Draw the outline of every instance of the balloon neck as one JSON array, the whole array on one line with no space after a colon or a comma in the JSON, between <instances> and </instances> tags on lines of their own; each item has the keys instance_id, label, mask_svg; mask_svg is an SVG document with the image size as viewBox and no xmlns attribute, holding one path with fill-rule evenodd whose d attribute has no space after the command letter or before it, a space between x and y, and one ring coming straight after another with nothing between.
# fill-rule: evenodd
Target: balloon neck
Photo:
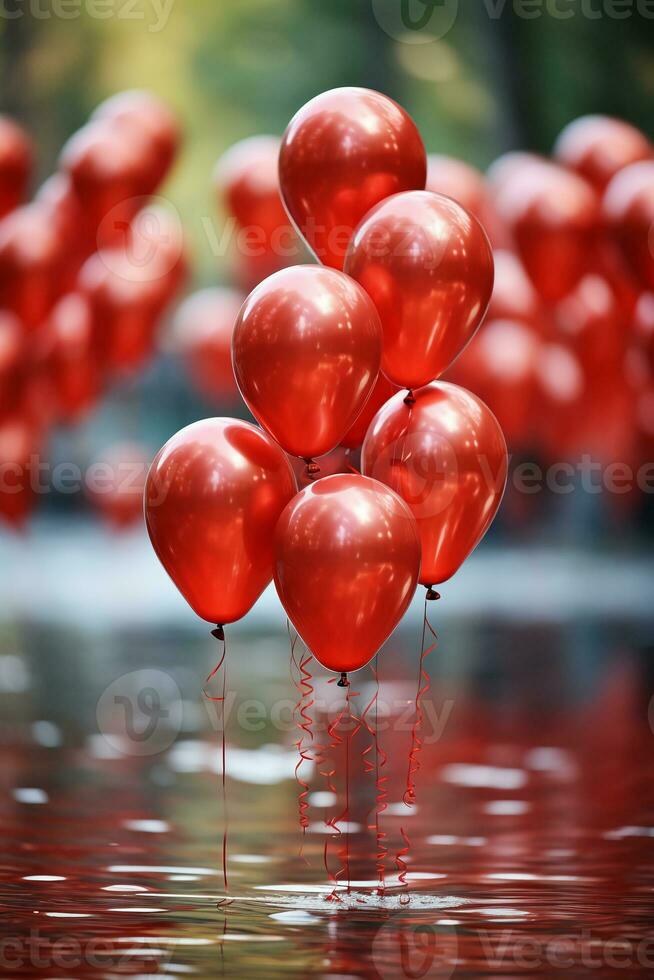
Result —
<instances>
[{"instance_id":1,"label":"balloon neck","mask_svg":"<svg viewBox=\"0 0 654 980\"><path fill-rule=\"evenodd\" d=\"M409 389L404 399L404 403L409 406L415 405L415 397L412 389Z\"/></svg>"},{"instance_id":2,"label":"balloon neck","mask_svg":"<svg viewBox=\"0 0 654 980\"><path fill-rule=\"evenodd\" d=\"M225 638L223 625L217 624L216 628L211 631L211 635L220 641L224 642Z\"/></svg>"},{"instance_id":3,"label":"balloon neck","mask_svg":"<svg viewBox=\"0 0 654 980\"><path fill-rule=\"evenodd\" d=\"M426 600L431 601L437 600L441 598L439 593L434 590L432 586L428 586L426 594Z\"/></svg>"},{"instance_id":4,"label":"balloon neck","mask_svg":"<svg viewBox=\"0 0 654 980\"><path fill-rule=\"evenodd\" d=\"M350 686L350 683L346 672L341 672L339 681L337 682L337 686L342 688L346 688Z\"/></svg>"},{"instance_id":5,"label":"balloon neck","mask_svg":"<svg viewBox=\"0 0 654 980\"><path fill-rule=\"evenodd\" d=\"M320 472L320 468L316 462L311 458L304 458L306 465L306 475L311 478L315 478Z\"/></svg>"}]
</instances>

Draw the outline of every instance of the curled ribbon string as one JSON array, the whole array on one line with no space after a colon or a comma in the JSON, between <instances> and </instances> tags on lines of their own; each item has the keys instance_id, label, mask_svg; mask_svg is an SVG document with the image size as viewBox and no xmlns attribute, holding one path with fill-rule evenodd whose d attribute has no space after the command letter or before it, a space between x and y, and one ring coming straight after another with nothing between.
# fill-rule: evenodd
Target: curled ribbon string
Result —
<instances>
[{"instance_id":1,"label":"curled ribbon string","mask_svg":"<svg viewBox=\"0 0 654 980\"><path fill-rule=\"evenodd\" d=\"M298 662L295 652L299 634L292 635L290 624L287 618L287 629L290 641L290 675L298 693L298 699L293 709L293 716L299 730L299 737L295 744L298 750L299 758L294 771L299 788L298 801L299 824L304 838L309 822L307 813L308 807L309 784L301 777L300 772L303 762L314 762L320 748L316 742L313 757L304 744L307 737L314 745L313 717L308 712L315 703L311 672L306 668L313 658L311 654L301 655ZM303 857L303 843L300 848L300 857Z\"/></svg>"},{"instance_id":2,"label":"curled ribbon string","mask_svg":"<svg viewBox=\"0 0 654 980\"><path fill-rule=\"evenodd\" d=\"M383 895L385 891L385 861L388 851L386 844L386 834L381 828L381 816L387 808L387 797L386 784L388 777L381 774L381 769L386 765L387 755L382 748L379 740L378 717L379 686L378 665L378 655L376 655L374 665L371 669L374 677L376 688L374 697L371 702L374 706L374 723L372 727L367 723L367 714L370 704L361 717L373 739L373 743L366 751L374 747L375 760L374 765L375 781L375 817L374 824L369 825L369 829L374 829L376 840L376 867L379 884L379 893Z\"/></svg>"},{"instance_id":3,"label":"curled ribbon string","mask_svg":"<svg viewBox=\"0 0 654 980\"><path fill-rule=\"evenodd\" d=\"M226 719L225 715L227 667L226 663L227 651L227 644L223 627L219 624L211 633L217 640L223 644L222 654L217 664L207 677L203 689L203 695L207 700L221 705L221 722L222 736L221 741L222 775L223 832L222 847L222 864L224 887L226 894L228 890L227 861L228 821L228 811L226 785ZM213 678L222 668L222 691L220 696L211 695L207 690L207 686Z\"/></svg>"},{"instance_id":4,"label":"curled ribbon string","mask_svg":"<svg viewBox=\"0 0 654 980\"><path fill-rule=\"evenodd\" d=\"M347 883L347 891L350 891L349 833L347 827L344 835L339 825L341 821L349 822L350 800L349 793L350 741L354 733L351 723L353 719L351 708L351 697L358 697L358 692L352 692L349 684L345 689L346 693L345 702L343 707L327 729L327 735L330 740L329 747L335 751L345 741L345 798L343 811L338 815L325 820L326 826L333 832L325 839L324 852L324 864L329 877L334 886L332 893L328 897L329 901L339 901L337 889L338 884L346 877ZM343 864L335 874L330 871L328 859L328 848L330 839L335 841L344 836L344 847L341 853ZM330 791L336 794L336 788L332 780L336 770L332 768L321 773L327 778L327 784ZM344 718L348 721L348 732L345 739L338 733L338 728ZM328 683L334 683L337 678L331 678Z\"/></svg>"},{"instance_id":5,"label":"curled ribbon string","mask_svg":"<svg viewBox=\"0 0 654 980\"><path fill-rule=\"evenodd\" d=\"M427 602L440 597L430 587L425 595L422 630L414 718L411 735L406 786L403 798L404 803L408 808L415 804L416 796L415 777L420 768L420 754L423 743L421 732L423 723L422 700L431 688L431 682L424 665L427 656L436 648L438 637L427 616ZM399 827L405 846L399 850L396 856L396 865L398 869L400 883L406 888L407 865L403 858L410 852L410 839L404 828ZM426 648L425 643L428 630L434 641Z\"/></svg>"}]
</instances>

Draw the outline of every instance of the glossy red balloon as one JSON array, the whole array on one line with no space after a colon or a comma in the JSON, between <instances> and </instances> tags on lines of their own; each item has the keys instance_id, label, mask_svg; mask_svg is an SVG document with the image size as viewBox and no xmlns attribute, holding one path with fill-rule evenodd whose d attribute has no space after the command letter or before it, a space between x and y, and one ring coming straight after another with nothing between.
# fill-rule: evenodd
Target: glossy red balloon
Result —
<instances>
[{"instance_id":1,"label":"glossy red balloon","mask_svg":"<svg viewBox=\"0 0 654 980\"><path fill-rule=\"evenodd\" d=\"M342 270L348 244L356 226L372 207L391 195L403 191L424 189L426 176L426 155L418 129L408 114L390 98L378 92L366 89L347 87L334 89L318 95L299 110L289 124L284 135L279 160L279 172L282 195L288 212L311 249L323 264Z\"/></svg>"},{"instance_id":2,"label":"glossy red balloon","mask_svg":"<svg viewBox=\"0 0 654 980\"><path fill-rule=\"evenodd\" d=\"M619 172L608 186L603 201L603 212L605 220L615 239L628 265L645 289L654 289L654 162L647 161L633 164Z\"/></svg>"},{"instance_id":3,"label":"glossy red balloon","mask_svg":"<svg viewBox=\"0 0 654 980\"><path fill-rule=\"evenodd\" d=\"M173 324L173 344L175 352L180 356L190 377L201 394L211 400L239 397L232 366L231 348L234 326L244 299L243 295L232 289L214 287L198 291L185 298L176 311Z\"/></svg>"},{"instance_id":4,"label":"glossy red balloon","mask_svg":"<svg viewBox=\"0 0 654 980\"><path fill-rule=\"evenodd\" d=\"M91 304L85 296L71 292L58 301L36 341L38 352L52 385L55 410L59 419L67 424L78 423L96 403L102 391L104 376L99 362Z\"/></svg>"},{"instance_id":5,"label":"glossy red balloon","mask_svg":"<svg viewBox=\"0 0 654 980\"><path fill-rule=\"evenodd\" d=\"M554 154L558 161L578 173L592 184L601 192L615 175L626 166L639 161L654 158L654 147L644 134L626 121L602 115L589 115L577 119L564 128L559 136L554 149Z\"/></svg>"},{"instance_id":6,"label":"glossy red balloon","mask_svg":"<svg viewBox=\"0 0 654 980\"><path fill-rule=\"evenodd\" d=\"M493 256L486 234L476 219L451 199L434 193L417 191L396 195L374 208L357 228L346 259L345 269L370 295L379 313L384 333L382 371L391 382L406 388L419 387L440 376L468 343L484 317L493 288Z\"/></svg>"},{"instance_id":7,"label":"glossy red balloon","mask_svg":"<svg viewBox=\"0 0 654 980\"><path fill-rule=\"evenodd\" d=\"M317 481L294 497L280 517L275 536L275 586L286 613L308 648L322 665L333 671L352 671L363 667L376 653L398 624L414 595L420 567L420 544L415 521L408 507L396 494L376 481L355 474L331 476Z\"/></svg>"},{"instance_id":8,"label":"glossy red balloon","mask_svg":"<svg viewBox=\"0 0 654 980\"><path fill-rule=\"evenodd\" d=\"M207 621L222 625L243 618L273 577L273 535L279 516L296 491L295 481L286 456L267 434L249 423L227 418L214 418L193 423L174 435L157 454L148 473L145 492L145 511L147 527L154 549L168 574L196 614Z\"/></svg>"},{"instance_id":9,"label":"glossy red balloon","mask_svg":"<svg viewBox=\"0 0 654 980\"><path fill-rule=\"evenodd\" d=\"M78 272L89 253L90 245L84 237L84 218L82 209L68 174L58 172L50 176L41 186L35 196L35 201L42 205L49 212L49 220L53 225L60 245L62 265L61 278L62 294L74 288Z\"/></svg>"},{"instance_id":10,"label":"glossy red balloon","mask_svg":"<svg viewBox=\"0 0 654 980\"><path fill-rule=\"evenodd\" d=\"M334 449L351 427L362 410L378 376L381 354L381 329L375 308L364 290L343 273L317 266L296 266L279 272L261 283L247 298L238 317L233 334L233 362L237 383L245 401L254 415L286 452L305 458L318 457Z\"/></svg>"},{"instance_id":11,"label":"glossy red balloon","mask_svg":"<svg viewBox=\"0 0 654 980\"><path fill-rule=\"evenodd\" d=\"M113 95L98 105L92 116L92 120L108 120L114 122L125 131L125 140L130 140L135 133L138 138L146 140L149 145L148 159L150 164L149 183L145 190L153 192L168 173L180 148L182 137L180 125L172 110L161 100L146 90L126 90Z\"/></svg>"},{"instance_id":12,"label":"glossy red balloon","mask_svg":"<svg viewBox=\"0 0 654 980\"><path fill-rule=\"evenodd\" d=\"M495 274L493 291L488 309L486 320L518 320L534 325L540 325L541 317L541 302L518 256L507 250L494 250L494 266Z\"/></svg>"},{"instance_id":13,"label":"glossy red balloon","mask_svg":"<svg viewBox=\"0 0 654 980\"><path fill-rule=\"evenodd\" d=\"M373 421L363 446L362 469L365 474L380 480L397 491L410 507L417 521L422 547L421 583L430 586L446 581L455 573L486 533L499 507L506 483L508 463L506 443L501 429L493 414L481 400L467 390L446 382L436 382L414 392L415 404L407 404L402 393L397 394L382 408Z\"/></svg>"},{"instance_id":14,"label":"glossy red balloon","mask_svg":"<svg viewBox=\"0 0 654 980\"><path fill-rule=\"evenodd\" d=\"M456 158L438 154L429 154L427 160L427 171L426 190L444 195L453 199L478 220L486 232L493 247L497 248L506 247L510 244L510 239L497 213L491 198L484 174L464 161Z\"/></svg>"},{"instance_id":15,"label":"glossy red balloon","mask_svg":"<svg viewBox=\"0 0 654 980\"><path fill-rule=\"evenodd\" d=\"M556 302L569 293L588 270L599 225L598 199L593 188L580 176L535 155L515 153L499 159L488 173L498 212L511 233L525 268L541 297L548 302Z\"/></svg>"},{"instance_id":16,"label":"glossy red balloon","mask_svg":"<svg viewBox=\"0 0 654 980\"><path fill-rule=\"evenodd\" d=\"M144 488L152 454L136 443L119 443L111 446L101 453L88 468L85 475L85 488L88 498L110 527L120 530L128 528L142 519Z\"/></svg>"},{"instance_id":17,"label":"glossy red balloon","mask_svg":"<svg viewBox=\"0 0 654 980\"><path fill-rule=\"evenodd\" d=\"M300 260L303 250L284 208L280 194L278 164L281 141L278 137L262 135L249 138L236 143L219 158L214 171L213 179L215 190L223 207L236 223L235 244L235 272L239 285L249 291L269 275Z\"/></svg>"},{"instance_id":18,"label":"glossy red balloon","mask_svg":"<svg viewBox=\"0 0 654 980\"><path fill-rule=\"evenodd\" d=\"M25 131L13 120L6 116L0 116L0 218L14 209L25 199L33 161L33 153L31 141Z\"/></svg>"}]
</instances>

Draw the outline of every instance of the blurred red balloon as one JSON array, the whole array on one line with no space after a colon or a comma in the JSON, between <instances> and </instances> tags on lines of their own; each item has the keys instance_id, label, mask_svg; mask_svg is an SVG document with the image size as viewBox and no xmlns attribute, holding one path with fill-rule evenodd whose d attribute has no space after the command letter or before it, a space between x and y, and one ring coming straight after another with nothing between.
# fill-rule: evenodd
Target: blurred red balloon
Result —
<instances>
[{"instance_id":1,"label":"blurred red balloon","mask_svg":"<svg viewBox=\"0 0 654 980\"><path fill-rule=\"evenodd\" d=\"M279 160L280 185L286 208L309 246L321 263L342 270L347 247L357 225L372 207L391 195L403 191L424 189L426 176L426 155L418 129L405 111L385 95L368 89L345 87L324 92L305 104L291 120L284 135Z\"/></svg>"},{"instance_id":2,"label":"blurred red balloon","mask_svg":"<svg viewBox=\"0 0 654 980\"><path fill-rule=\"evenodd\" d=\"M103 384L103 373L98 362L95 326L89 301L85 296L71 292L58 301L36 342L39 356L52 383L55 411L59 419L68 424L78 423L96 403L101 393Z\"/></svg>"},{"instance_id":3,"label":"blurred red balloon","mask_svg":"<svg viewBox=\"0 0 654 980\"><path fill-rule=\"evenodd\" d=\"M27 362L27 353L28 347L23 327L19 319L12 312L5 310L0 310L0 420L16 409L20 399Z\"/></svg>"},{"instance_id":4,"label":"blurred red balloon","mask_svg":"<svg viewBox=\"0 0 654 980\"><path fill-rule=\"evenodd\" d=\"M426 190L452 198L479 221L486 232L493 247L497 248L508 247L510 240L493 205L483 173L467 163L456 158L437 154L430 154L427 158L427 171Z\"/></svg>"},{"instance_id":5,"label":"blurred red balloon","mask_svg":"<svg viewBox=\"0 0 654 980\"><path fill-rule=\"evenodd\" d=\"M202 395L210 400L231 399L238 397L238 391L232 367L231 348L234 326L244 299L240 292L225 288L205 288L186 297L176 311L173 324L173 348L181 358L190 377Z\"/></svg>"},{"instance_id":6,"label":"blurred red balloon","mask_svg":"<svg viewBox=\"0 0 654 980\"><path fill-rule=\"evenodd\" d=\"M166 104L151 93L144 90L128 90L117 93L100 103L92 115L91 120L109 120L125 130L125 139L131 139L134 133L148 142L152 148L149 154L150 166L150 185L146 190L153 193L169 171L180 148L182 137L180 125L174 114Z\"/></svg>"},{"instance_id":7,"label":"blurred red balloon","mask_svg":"<svg viewBox=\"0 0 654 980\"><path fill-rule=\"evenodd\" d=\"M44 206L49 212L62 252L62 293L73 288L80 268L89 251L88 242L84 240L84 219L82 209L69 176L63 173L54 173L42 184L35 196L35 201Z\"/></svg>"},{"instance_id":8,"label":"blurred red balloon","mask_svg":"<svg viewBox=\"0 0 654 980\"><path fill-rule=\"evenodd\" d=\"M323 666L333 671L352 671L363 667L376 653L398 624L414 595L420 566L420 544L415 521L408 507L396 494L374 480L354 474L333 476L319 480L296 495L280 516L275 536L275 585L285 611L310 651Z\"/></svg>"},{"instance_id":9,"label":"blurred red balloon","mask_svg":"<svg viewBox=\"0 0 654 980\"><path fill-rule=\"evenodd\" d=\"M16 313L27 329L32 330L41 326L61 292L66 258L65 248L56 225L53 221L49 208L39 201L17 208L0 221L0 306Z\"/></svg>"},{"instance_id":10,"label":"blurred red balloon","mask_svg":"<svg viewBox=\"0 0 654 980\"><path fill-rule=\"evenodd\" d=\"M441 375L470 340L485 315L493 287L493 256L487 237L476 219L454 201L441 195L417 191L397 195L373 208L357 229L346 258L345 271L364 287L377 307L384 331L382 370L391 382L406 388L419 387Z\"/></svg>"},{"instance_id":11,"label":"blurred red balloon","mask_svg":"<svg viewBox=\"0 0 654 980\"><path fill-rule=\"evenodd\" d=\"M386 401L399 390L398 386L391 383L381 372L364 408L351 428L341 440L341 445L348 449L359 449L363 442L368 428L373 417Z\"/></svg>"},{"instance_id":12,"label":"blurred red balloon","mask_svg":"<svg viewBox=\"0 0 654 980\"><path fill-rule=\"evenodd\" d=\"M639 162L625 168L616 175L607 188L603 201L603 211L606 222L619 246L626 261L645 289L654 289L654 162Z\"/></svg>"},{"instance_id":13,"label":"blurred red balloon","mask_svg":"<svg viewBox=\"0 0 654 980\"><path fill-rule=\"evenodd\" d=\"M145 493L145 511L147 527L154 549L167 572L196 614L207 621L222 625L239 619L247 613L271 579L273 570L273 534L280 514L296 491L295 481L286 456L267 434L249 423L227 418L204 419L186 427L171 438L155 457L147 477Z\"/></svg>"},{"instance_id":14,"label":"blurred red balloon","mask_svg":"<svg viewBox=\"0 0 654 980\"><path fill-rule=\"evenodd\" d=\"M110 119L101 119L89 123L73 135L64 146L59 157L60 168L69 175L84 216L83 236L89 250L96 249L98 228L103 225L102 246L124 245L126 232L133 218L143 204L143 197L152 191L152 148L145 137L133 131L127 140L123 127Z\"/></svg>"},{"instance_id":15,"label":"blurred red balloon","mask_svg":"<svg viewBox=\"0 0 654 980\"><path fill-rule=\"evenodd\" d=\"M144 492L146 477L151 461L151 454L138 444L130 442L113 445L99 455L88 468L85 475L85 487L88 498L110 526L117 529L125 529L142 520Z\"/></svg>"},{"instance_id":16,"label":"blurred red balloon","mask_svg":"<svg viewBox=\"0 0 654 980\"><path fill-rule=\"evenodd\" d=\"M36 462L40 447L40 439L38 431L25 417L13 415L0 422L0 518L16 529L22 529L36 502L36 492L32 467Z\"/></svg>"},{"instance_id":17,"label":"blurred red balloon","mask_svg":"<svg viewBox=\"0 0 654 980\"><path fill-rule=\"evenodd\" d=\"M227 213L233 217L237 225L236 278L243 289L249 291L266 277L300 259L302 250L296 234L289 221L280 196L278 166L280 138L272 136L256 136L238 142L219 158L214 171L213 179L215 190Z\"/></svg>"},{"instance_id":18,"label":"blurred red balloon","mask_svg":"<svg viewBox=\"0 0 654 980\"><path fill-rule=\"evenodd\" d=\"M588 269L599 226L598 202L593 188L579 176L542 158L529 154L515 153L499 159L491 168L488 175L494 194L494 200L501 218L510 230L525 268L541 297L548 302L559 301L571 291Z\"/></svg>"},{"instance_id":19,"label":"blurred red balloon","mask_svg":"<svg viewBox=\"0 0 654 980\"><path fill-rule=\"evenodd\" d=\"M287 453L307 459L322 456L337 446L361 412L378 376L382 341L379 319L371 300L359 286L343 273L317 266L295 266L277 273L259 285L245 301L235 325L233 337L233 362L236 379L247 406Z\"/></svg>"},{"instance_id":20,"label":"blurred red balloon","mask_svg":"<svg viewBox=\"0 0 654 980\"><path fill-rule=\"evenodd\" d=\"M446 382L437 382L415 391L415 404L407 404L401 392L395 396L380 410L371 425L362 450L362 471L393 488L407 502L417 521L422 547L421 584L430 586L446 581L454 574L486 533L499 507L507 479L508 460L506 443L501 429L493 414L481 400L466 390Z\"/></svg>"},{"instance_id":21,"label":"blurred red balloon","mask_svg":"<svg viewBox=\"0 0 654 980\"><path fill-rule=\"evenodd\" d=\"M534 325L540 325L541 306L539 298L519 258L513 252L506 250L494 250L494 285L486 320L519 320Z\"/></svg>"},{"instance_id":22,"label":"blurred red balloon","mask_svg":"<svg viewBox=\"0 0 654 980\"><path fill-rule=\"evenodd\" d=\"M536 388L536 373L541 341L533 327L519 320L498 319L487 320L448 374L455 383L471 390L486 403L496 417L513 452L534 447L537 437L535 419L539 410Z\"/></svg>"},{"instance_id":23,"label":"blurred red balloon","mask_svg":"<svg viewBox=\"0 0 654 980\"><path fill-rule=\"evenodd\" d=\"M89 299L96 332L100 362L104 369L111 372L134 372L153 352L155 338L161 315L180 287L184 271L183 242L167 237L160 245L156 236L150 239L138 233L136 237L138 245L134 247L131 239L128 249L104 249L91 256L83 266L79 276L78 288Z\"/></svg>"},{"instance_id":24,"label":"blurred red balloon","mask_svg":"<svg viewBox=\"0 0 654 980\"><path fill-rule=\"evenodd\" d=\"M32 142L26 132L14 121L6 116L0 116L0 218L16 208L26 197L28 183L32 168L33 158Z\"/></svg>"},{"instance_id":25,"label":"blurred red balloon","mask_svg":"<svg viewBox=\"0 0 654 980\"><path fill-rule=\"evenodd\" d=\"M537 369L538 388L543 407L537 416L540 432L540 448L547 463L568 460L578 455L582 443L581 434L584 420L583 409L586 387L586 380L579 360L569 347L562 343L544 343L541 348Z\"/></svg>"},{"instance_id":26,"label":"blurred red balloon","mask_svg":"<svg viewBox=\"0 0 654 980\"><path fill-rule=\"evenodd\" d=\"M643 133L626 121L602 115L589 115L577 119L564 128L559 136L553 152L559 162L580 174L601 192L618 171L630 164L643 160L654 158L654 147Z\"/></svg>"}]
</instances>

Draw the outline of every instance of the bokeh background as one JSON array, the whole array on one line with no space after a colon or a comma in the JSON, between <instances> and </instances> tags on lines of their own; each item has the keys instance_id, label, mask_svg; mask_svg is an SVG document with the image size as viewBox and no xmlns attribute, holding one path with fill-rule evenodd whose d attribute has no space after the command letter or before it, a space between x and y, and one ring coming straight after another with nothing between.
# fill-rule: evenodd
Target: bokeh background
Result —
<instances>
[{"instance_id":1,"label":"bokeh background","mask_svg":"<svg viewBox=\"0 0 654 980\"><path fill-rule=\"evenodd\" d=\"M187 275L159 313L151 349L135 371L110 376L96 400L72 426L54 418L40 433L38 456L47 462L46 488L21 517L0 525L0 682L3 890L14 936L24 937L34 914L89 917L63 926L84 945L101 931L113 944L150 936L153 949L177 937L171 961L203 977L226 965L241 977L336 974L384 976L387 948L375 955L372 929L335 916L330 923L275 919L258 889L298 881L324 885L322 818L331 797L313 797L308 869L297 860L296 727L274 721L272 706L294 702L284 615L271 589L229 636L230 689L236 701L227 730L233 888L263 904L238 908L237 928L224 926L214 904L221 887L220 724L199 693L217 654L215 643L169 582L149 546L133 486L124 518L85 493L47 484L57 464L74 464L81 472L117 445L136 444L144 465L177 429L203 416L248 413L234 394L201 395L176 346L176 311L184 296L204 287L238 289L233 252L219 244L230 215L211 178L217 161L235 142L259 134L279 135L301 104L325 89L348 84L376 88L397 99L416 119L428 152L455 156L484 171L502 154L519 149L549 155L562 128L584 113L605 113L627 120L653 139L654 31L639 7L567 2L523 16L521 4L445 3L438 16L456 15L442 37L401 30L396 0L169 0L168 4L4 0L0 14L0 110L24 127L35 147L30 196L58 169L61 149L103 100L124 89L147 89L171 108L183 129L180 151L156 197L184 230ZM433 705L444 729L428 744L419 788L425 801L415 828L413 867L450 893L478 902L462 920L473 937L480 905L484 928L582 930L590 920L600 941L648 934L653 873L652 736L652 493L589 493L576 481L570 492L515 493L510 489L491 533L450 584L433 616L441 641L431 659ZM605 467L616 461L636 468L650 462L654 429L648 351L631 320L606 328L618 345L592 395L560 405L548 395L570 374L569 361L549 357L550 385L530 385L526 423L511 465L573 461L588 451ZM381 656L381 682L393 716L413 703L422 609L418 601ZM402 794L408 733L394 737L388 830L394 848L401 848ZM236 709L251 698L263 707L261 727L244 724ZM474 942L458 951L477 976L489 970ZM361 875L369 878L372 841L360 835ZM124 884L151 892L142 908L120 891ZM620 405L617 437L599 409ZM650 975L639 961L631 975Z\"/></svg>"}]
</instances>

